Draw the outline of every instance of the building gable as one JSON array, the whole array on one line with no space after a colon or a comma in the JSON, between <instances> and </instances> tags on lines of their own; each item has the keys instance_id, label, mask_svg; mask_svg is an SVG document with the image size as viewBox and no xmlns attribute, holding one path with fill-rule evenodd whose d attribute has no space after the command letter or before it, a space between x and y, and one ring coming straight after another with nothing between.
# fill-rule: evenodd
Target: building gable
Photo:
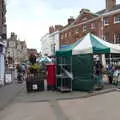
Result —
<instances>
[{"instance_id":1,"label":"building gable","mask_svg":"<svg viewBox=\"0 0 120 120\"><path fill-rule=\"evenodd\" d=\"M74 22L74 25L84 22L85 22L98 16L98 15L92 13L88 10L86 10L82 9L80 12L80 14L76 19Z\"/></svg>"}]
</instances>

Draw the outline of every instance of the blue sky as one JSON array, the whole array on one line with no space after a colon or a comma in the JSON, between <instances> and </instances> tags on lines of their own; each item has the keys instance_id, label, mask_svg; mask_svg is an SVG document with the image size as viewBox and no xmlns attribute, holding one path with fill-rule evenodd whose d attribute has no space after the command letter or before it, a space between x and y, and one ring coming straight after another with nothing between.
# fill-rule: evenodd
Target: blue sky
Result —
<instances>
[{"instance_id":1,"label":"blue sky","mask_svg":"<svg viewBox=\"0 0 120 120\"><path fill-rule=\"evenodd\" d=\"M63 25L67 24L67 19L71 16L77 17L78 14L79 16L79 12L82 8L86 8L92 11L93 12L97 12L95 11L101 10L105 8L105 0L7 0L7 16L6 14L7 19L8 33L8 37L10 34L10 32L15 32L21 40L26 40L28 48L37 48L39 51L41 47L40 40L40 39L43 35L47 33L50 25L60 24ZM117 3L120 3L120 0L117 0Z\"/></svg>"}]
</instances>

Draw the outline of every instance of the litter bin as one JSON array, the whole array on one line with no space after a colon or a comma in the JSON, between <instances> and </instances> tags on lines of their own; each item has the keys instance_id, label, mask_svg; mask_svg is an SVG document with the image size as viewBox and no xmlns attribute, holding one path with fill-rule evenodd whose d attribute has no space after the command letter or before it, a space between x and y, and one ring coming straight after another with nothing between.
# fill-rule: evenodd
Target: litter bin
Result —
<instances>
[{"instance_id":1,"label":"litter bin","mask_svg":"<svg viewBox=\"0 0 120 120\"><path fill-rule=\"evenodd\" d=\"M50 90L55 90L56 86L56 74L55 70L56 66L55 64L48 64L47 67L47 89Z\"/></svg>"}]
</instances>

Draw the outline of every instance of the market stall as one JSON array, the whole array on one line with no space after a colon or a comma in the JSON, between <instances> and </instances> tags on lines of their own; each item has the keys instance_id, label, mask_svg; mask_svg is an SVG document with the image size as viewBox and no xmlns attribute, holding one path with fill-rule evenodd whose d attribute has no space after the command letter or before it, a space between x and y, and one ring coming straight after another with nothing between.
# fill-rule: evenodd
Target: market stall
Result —
<instances>
[{"instance_id":1,"label":"market stall","mask_svg":"<svg viewBox=\"0 0 120 120\"><path fill-rule=\"evenodd\" d=\"M57 62L57 71L56 73L57 81L56 85L59 90L64 91L80 90L89 91L93 89L95 84L95 82L93 76L94 69L93 68L93 55L98 54L103 54L116 53L120 53L120 46L113 44L107 42L103 40L92 34L89 33L81 39L75 42L75 43L56 52Z\"/></svg>"}]
</instances>

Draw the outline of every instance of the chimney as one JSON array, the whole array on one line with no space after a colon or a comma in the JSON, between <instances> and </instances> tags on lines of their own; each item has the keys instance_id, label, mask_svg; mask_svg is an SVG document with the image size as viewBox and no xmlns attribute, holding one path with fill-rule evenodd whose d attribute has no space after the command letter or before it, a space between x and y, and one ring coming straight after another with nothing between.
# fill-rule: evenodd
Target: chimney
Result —
<instances>
[{"instance_id":1,"label":"chimney","mask_svg":"<svg viewBox=\"0 0 120 120\"><path fill-rule=\"evenodd\" d=\"M63 27L62 25L55 25L55 31L60 31L64 28Z\"/></svg>"},{"instance_id":2,"label":"chimney","mask_svg":"<svg viewBox=\"0 0 120 120\"><path fill-rule=\"evenodd\" d=\"M11 40L17 40L17 35L13 32L11 32Z\"/></svg>"},{"instance_id":3,"label":"chimney","mask_svg":"<svg viewBox=\"0 0 120 120\"><path fill-rule=\"evenodd\" d=\"M50 26L49 29L49 33L53 33L55 31L53 26Z\"/></svg>"},{"instance_id":4,"label":"chimney","mask_svg":"<svg viewBox=\"0 0 120 120\"><path fill-rule=\"evenodd\" d=\"M71 16L68 20L68 25L69 25L73 23L75 19Z\"/></svg>"},{"instance_id":5,"label":"chimney","mask_svg":"<svg viewBox=\"0 0 120 120\"><path fill-rule=\"evenodd\" d=\"M52 33L52 29L53 28L49 27L49 33Z\"/></svg>"},{"instance_id":6,"label":"chimney","mask_svg":"<svg viewBox=\"0 0 120 120\"><path fill-rule=\"evenodd\" d=\"M116 0L106 0L106 9L109 10L115 6L116 4Z\"/></svg>"}]
</instances>

